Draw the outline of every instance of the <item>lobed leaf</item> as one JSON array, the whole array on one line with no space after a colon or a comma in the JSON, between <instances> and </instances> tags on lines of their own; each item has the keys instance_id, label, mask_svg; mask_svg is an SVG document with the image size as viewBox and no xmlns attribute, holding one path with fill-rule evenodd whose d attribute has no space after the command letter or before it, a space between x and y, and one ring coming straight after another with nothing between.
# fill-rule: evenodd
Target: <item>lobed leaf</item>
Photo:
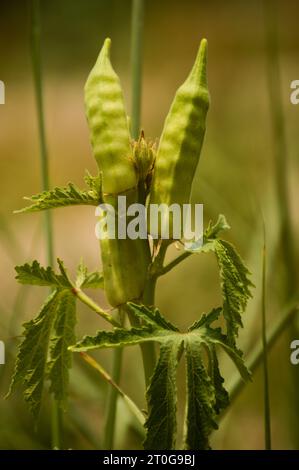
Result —
<instances>
[{"instance_id":1,"label":"lobed leaf","mask_svg":"<svg viewBox=\"0 0 299 470\"><path fill-rule=\"evenodd\" d=\"M238 254L232 244L223 240L217 240L215 244L215 250L220 272L223 303L223 314L226 321L228 339L231 344L235 344L235 340L238 335L238 328L243 326L241 318L242 313L245 311L248 301L251 296L250 287L253 285L249 279L249 272Z\"/></svg>"},{"instance_id":2,"label":"lobed leaf","mask_svg":"<svg viewBox=\"0 0 299 470\"><path fill-rule=\"evenodd\" d=\"M104 288L104 277L102 273L97 271L96 271L89 273L87 269L87 268L82 261L81 261L77 269L76 286L76 287L81 289L84 288Z\"/></svg>"},{"instance_id":3,"label":"lobed leaf","mask_svg":"<svg viewBox=\"0 0 299 470\"><path fill-rule=\"evenodd\" d=\"M249 299L251 295L250 289L253 285L249 278L250 273L239 255L232 244L224 240L217 238L220 232L230 228L224 216L220 215L215 225L210 222L208 228L205 230L202 245L194 243L188 251L199 253L204 253L213 252L216 256L220 274L223 304L222 308L224 317L226 321L227 332L228 338L231 344L235 344L239 328L243 326L241 317L245 310Z\"/></svg>"},{"instance_id":4,"label":"lobed leaf","mask_svg":"<svg viewBox=\"0 0 299 470\"><path fill-rule=\"evenodd\" d=\"M54 325L55 335L51 338L50 351L50 357L51 359L48 365L48 372L51 383L50 390L54 395L56 400L64 407L67 397L67 392L69 381L69 370L72 365L72 355L68 348L74 343L76 339L75 335L76 313L76 300L74 295L68 290L63 290L60 295L59 301L57 305Z\"/></svg>"},{"instance_id":5,"label":"lobed leaf","mask_svg":"<svg viewBox=\"0 0 299 470\"><path fill-rule=\"evenodd\" d=\"M59 305L61 293L56 289L47 299L36 318L24 324L23 342L20 344L13 377L8 395L14 391L18 383L22 384L24 388L24 396L34 416L38 417L42 399L42 395L46 373L46 367L51 330L55 317L58 304Z\"/></svg>"},{"instance_id":6,"label":"lobed leaf","mask_svg":"<svg viewBox=\"0 0 299 470\"><path fill-rule=\"evenodd\" d=\"M175 445L176 423L176 371L181 352L185 351L187 364L187 386L188 392L187 415L187 430L185 444L187 449L204 449L209 448L208 438L212 429L216 427L215 417L228 403L228 395L224 387L215 350L216 345L222 347L234 362L245 381L251 377L242 359L242 355L222 332L220 328L212 327L212 323L219 318L222 308L213 309L209 314L203 314L200 320L194 323L186 333L182 333L162 316L158 309L151 309L142 305L131 303L127 304L138 319L143 321L143 326L129 329L121 328L115 328L111 331L100 331L93 337L87 336L69 349L73 351L86 351L99 348L122 347L138 344L149 341L157 341L160 345L160 355L147 392L149 408L149 414L146 423L147 435L144 445L146 449L173 449ZM206 370L204 363L203 348L208 350L210 362L210 373Z\"/></svg>"},{"instance_id":7,"label":"lobed leaf","mask_svg":"<svg viewBox=\"0 0 299 470\"><path fill-rule=\"evenodd\" d=\"M33 203L31 205L16 211L14 213L34 212L74 205L90 205L97 206L101 201L101 196L95 189L91 190L80 190L77 186L72 183L68 183L68 185L64 187L56 187L48 191L44 191L32 196L23 198Z\"/></svg>"},{"instance_id":8,"label":"lobed leaf","mask_svg":"<svg viewBox=\"0 0 299 470\"><path fill-rule=\"evenodd\" d=\"M209 346L208 351L209 352L210 366L211 379L214 387L215 393L215 410L218 415L222 411L229 405L229 395L227 391L224 387L224 380L220 373L218 360L215 346Z\"/></svg>"},{"instance_id":9,"label":"lobed leaf","mask_svg":"<svg viewBox=\"0 0 299 470\"><path fill-rule=\"evenodd\" d=\"M147 393L147 398L149 409L149 414L145 424L147 432L143 447L147 450L156 450L175 449L177 424L176 423L177 398L176 375L180 350L184 340L176 335L173 339L167 340L161 344L159 358L152 377Z\"/></svg>"},{"instance_id":10,"label":"lobed leaf","mask_svg":"<svg viewBox=\"0 0 299 470\"><path fill-rule=\"evenodd\" d=\"M145 326L128 329L120 328L114 328L113 331L108 331L102 330L97 332L95 336L86 336L69 349L75 352L88 351L94 349L98 349L116 347L132 346L141 343L150 341L163 342L172 337L176 337L174 333L160 329L155 329L150 325L143 325Z\"/></svg>"},{"instance_id":11,"label":"lobed leaf","mask_svg":"<svg viewBox=\"0 0 299 470\"><path fill-rule=\"evenodd\" d=\"M39 262L35 260L31 264L27 263L21 266L16 266L15 269L17 273L16 279L22 284L26 284L43 286L58 287L72 287L70 282L63 267L63 263L59 260L59 265L61 274L56 274L51 267L44 268L40 266Z\"/></svg>"},{"instance_id":12,"label":"lobed leaf","mask_svg":"<svg viewBox=\"0 0 299 470\"><path fill-rule=\"evenodd\" d=\"M185 443L185 448L193 450L201 449L202 450L209 449L209 435L213 429L217 429L216 416L216 402L215 389L203 363L202 357L200 353L202 344L200 339L194 335L185 339L184 343L185 347L187 374L187 407Z\"/></svg>"},{"instance_id":13,"label":"lobed leaf","mask_svg":"<svg viewBox=\"0 0 299 470\"><path fill-rule=\"evenodd\" d=\"M101 199L102 191L102 176L100 172L98 175L94 176L91 175L87 169L84 178L84 180L86 184L90 189L90 190L99 195L99 199Z\"/></svg>"},{"instance_id":14,"label":"lobed leaf","mask_svg":"<svg viewBox=\"0 0 299 470\"><path fill-rule=\"evenodd\" d=\"M179 331L177 328L163 317L157 308L150 308L144 305L136 304L132 302L127 302L129 307L135 315L138 318L143 321L147 324L151 324L156 328L173 331Z\"/></svg>"}]
</instances>

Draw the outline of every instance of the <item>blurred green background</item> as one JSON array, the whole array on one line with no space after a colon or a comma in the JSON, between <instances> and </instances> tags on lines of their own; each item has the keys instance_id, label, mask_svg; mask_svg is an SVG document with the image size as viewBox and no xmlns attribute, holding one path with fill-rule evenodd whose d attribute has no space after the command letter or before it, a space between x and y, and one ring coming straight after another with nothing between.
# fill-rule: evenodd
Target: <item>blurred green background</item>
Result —
<instances>
[{"instance_id":1,"label":"blurred green background","mask_svg":"<svg viewBox=\"0 0 299 470\"><path fill-rule=\"evenodd\" d=\"M207 123L207 134L193 189L193 200L204 203L205 223L224 212L232 228L228 238L235 243L253 274L256 290L244 317L244 326L239 343L246 353L261 340L261 291L262 209L266 223L268 259L268 283L267 310L269 326L280 315L284 300L283 289L285 272L281 258L284 247L279 241L271 127L267 82L263 15L260 1L147 0L146 4L142 112L142 125L148 138L158 138L175 91L184 79L193 62L200 39L206 36L209 42L209 85L212 101ZM0 78L6 84L6 104L0 107L0 186L1 190L0 241L1 262L0 337L6 344L6 366L0 366L0 449L41 449L50 447L49 402L47 396L37 432L20 393L9 400L3 400L11 375L22 322L34 316L46 293L42 288L18 286L14 279L14 265L35 259L45 262L42 215L12 215L13 210L23 206L22 196L39 192L41 184L38 151L38 138L29 44L30 27L28 1L0 2ZM112 37L112 61L123 84L127 107L130 114L130 34L131 0L53 0L42 2L42 45L46 127L50 162L51 186L74 182L81 186L84 170L96 171L90 148L83 103L83 86L105 37ZM211 255L190 258L158 283L157 302L163 313L183 328L219 302L220 296L216 266ZM293 229L298 240L299 218L296 203L299 197L298 130L299 107L290 104L290 82L299 78L298 62L299 44L298 16L299 3L291 0L279 2L279 25L283 97L289 161L288 181ZM65 443L68 448L83 449L98 448L102 433L107 387L76 355L71 380L69 412L65 414ZM291 377L295 367L290 365L290 337L286 331L271 351L269 358L273 449L299 449L296 413L299 409L298 390L294 389ZM212 447L218 449L262 449L264 445L262 376L260 368L229 410L212 439ZM72 273L82 256L90 269L96 269L100 262L97 242L94 233L95 220L93 208L58 209L53 213L55 251ZM122 387L144 408L143 377L138 347L126 350ZM116 448L136 448L139 439L138 428L120 400ZM80 307L78 337L105 326L92 312ZM94 355L109 371L111 355L109 350ZM228 383L235 372L231 364L223 358L222 365ZM101 293L95 293L99 303L107 305ZM179 374L183 397L183 370ZM169 255L175 256L175 247Z\"/></svg>"}]
</instances>

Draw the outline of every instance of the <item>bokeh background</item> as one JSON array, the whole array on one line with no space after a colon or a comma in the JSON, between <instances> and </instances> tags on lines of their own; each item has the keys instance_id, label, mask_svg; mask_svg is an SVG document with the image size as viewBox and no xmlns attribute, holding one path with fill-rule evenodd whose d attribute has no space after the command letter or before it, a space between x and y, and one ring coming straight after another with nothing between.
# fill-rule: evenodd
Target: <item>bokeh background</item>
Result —
<instances>
[{"instance_id":1,"label":"bokeh background","mask_svg":"<svg viewBox=\"0 0 299 470\"><path fill-rule=\"evenodd\" d=\"M256 288L244 318L244 326L239 343L247 355L261 340L261 291L262 211L266 222L268 262L267 314L269 327L278 318L286 301L283 287L287 278L287 267L283 266L284 243L279 238L278 206L274 175L274 151L267 84L264 20L260 1L147 0L146 5L144 47L142 126L147 137L158 139L175 90L184 79L193 61L200 39L207 36L209 43L209 85L212 101L208 119L207 134L193 189L193 201L204 203L205 223L224 212L232 228L227 238L236 244L252 273ZM0 251L1 255L0 338L6 345L6 366L0 366L0 449L41 449L50 447L50 425L49 396L45 401L37 432L20 393L6 401L3 397L8 388L22 322L34 316L46 293L43 288L18 286L14 279L14 266L36 258L45 263L42 214L12 215L12 211L23 206L22 196L39 192L41 185L38 151L38 137L29 43L30 28L28 1L0 1L0 78L6 84L6 104L0 107ZM105 37L112 37L112 61L123 84L127 107L130 114L130 32L131 0L53 0L42 2L42 46L46 125L52 187L72 181L82 187L85 168L95 174L96 167L91 154L83 103L83 85ZM191 257L158 283L157 302L162 312L182 328L186 327L204 311L218 305L220 298L217 270L212 256ZM287 136L288 184L294 237L298 240L299 218L296 204L299 196L298 130L299 108L290 103L290 82L299 78L298 59L299 50L298 3L294 0L280 0L279 5L279 38L284 116ZM70 402L64 421L66 447L82 449L99 448L102 435L107 385L76 355L71 375ZM290 333L285 331L269 354L269 363L273 449L299 449L298 427L299 393L293 383L294 366L290 364ZM259 368L253 378L234 402L212 438L212 447L218 449L262 449L264 445L262 372ZM97 269L100 262L97 242L94 235L95 218L92 207L58 209L53 213L55 252L73 273L82 256L90 269ZM126 351L122 387L144 408L143 377L138 347ZM120 399L116 448L136 448L140 432ZM104 326L95 314L80 307L77 332L79 337ZM223 358L222 366L228 384L235 375L234 367ZM112 356L108 350L94 355L109 370ZM182 368L178 374L183 398L184 381ZM102 305L107 305L100 291L94 295ZM176 254L173 248L170 257Z\"/></svg>"}]
</instances>

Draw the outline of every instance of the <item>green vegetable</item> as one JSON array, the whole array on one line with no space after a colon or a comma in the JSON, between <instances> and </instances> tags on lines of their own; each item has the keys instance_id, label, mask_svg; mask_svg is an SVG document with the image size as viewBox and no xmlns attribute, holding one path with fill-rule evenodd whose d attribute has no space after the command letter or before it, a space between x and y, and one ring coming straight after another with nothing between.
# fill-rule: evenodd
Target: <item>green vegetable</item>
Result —
<instances>
[{"instance_id":1,"label":"green vegetable","mask_svg":"<svg viewBox=\"0 0 299 470\"><path fill-rule=\"evenodd\" d=\"M110 304L115 307L123 304L130 300L139 300L142 295L147 276L148 267L150 262L150 254L147 245L147 240L136 239L132 240L128 238L124 239L111 239L107 238L100 241L102 262L103 266L104 281L104 285L106 296Z\"/></svg>"},{"instance_id":2,"label":"green vegetable","mask_svg":"<svg viewBox=\"0 0 299 470\"><path fill-rule=\"evenodd\" d=\"M111 39L106 39L95 65L91 71L85 85L85 99L86 113L90 130L92 146L95 158L102 174L102 185L103 193L114 194L127 191L137 186L137 176L132 156L132 151L126 113L125 112L123 95L119 79L112 67L110 60L110 53Z\"/></svg>"},{"instance_id":3,"label":"green vegetable","mask_svg":"<svg viewBox=\"0 0 299 470\"><path fill-rule=\"evenodd\" d=\"M205 133L205 124L206 116L209 106L209 93L207 87L206 63L207 59L207 41L202 39L194 65L187 79L177 91L165 123L158 149L152 185L150 193L150 204L166 204L170 206L175 203L181 205L189 203L192 183L199 159ZM172 213L167 221L170 235L172 232ZM161 230L158 235L161 236Z\"/></svg>"},{"instance_id":4,"label":"green vegetable","mask_svg":"<svg viewBox=\"0 0 299 470\"><path fill-rule=\"evenodd\" d=\"M133 149L129 132L122 91L119 79L111 65L109 56L111 43L110 39L106 39L97 61L88 78L85 87L85 103L94 154L101 173L102 183L103 201L113 206L117 213L118 196L125 192L128 206L138 200L138 178L136 162L133 157ZM105 292L110 304L115 307L132 300L140 299L143 292L150 260L150 254L147 240L114 239L108 238L100 240L101 253L103 268Z\"/></svg>"}]
</instances>

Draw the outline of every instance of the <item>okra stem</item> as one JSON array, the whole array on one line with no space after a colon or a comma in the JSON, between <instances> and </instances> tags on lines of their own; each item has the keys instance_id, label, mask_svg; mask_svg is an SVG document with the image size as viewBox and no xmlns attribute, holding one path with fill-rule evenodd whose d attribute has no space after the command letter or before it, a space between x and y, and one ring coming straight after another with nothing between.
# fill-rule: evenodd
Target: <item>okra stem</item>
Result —
<instances>
[{"instance_id":1,"label":"okra stem","mask_svg":"<svg viewBox=\"0 0 299 470\"><path fill-rule=\"evenodd\" d=\"M115 387L111 386L109 389L107 410L104 435L103 446L104 450L112 450L114 446L115 431L116 417L117 406L118 392ZM123 353L123 348L116 348L113 352L113 361L112 372L111 377L114 383L118 386L120 382L122 365ZM121 327L124 322L124 311L123 307L119 307L119 316L121 320Z\"/></svg>"},{"instance_id":2,"label":"okra stem","mask_svg":"<svg viewBox=\"0 0 299 470\"><path fill-rule=\"evenodd\" d=\"M157 273L157 277L159 277L169 272L170 271L180 263L191 255L193 253L189 252L186 251L180 255L172 261L167 264L160 269Z\"/></svg>"},{"instance_id":3,"label":"okra stem","mask_svg":"<svg viewBox=\"0 0 299 470\"><path fill-rule=\"evenodd\" d=\"M73 288L72 293L78 298L85 304L93 310L99 315L111 324L116 327L120 327L121 326L119 322L110 314L104 310L92 299L87 295L80 289L76 288Z\"/></svg>"},{"instance_id":4,"label":"okra stem","mask_svg":"<svg viewBox=\"0 0 299 470\"><path fill-rule=\"evenodd\" d=\"M144 0L133 0L132 9L132 22L131 45L132 76L132 107L131 130L133 139L137 140L139 136L140 126L141 103L142 85L142 64L143 42L144 11Z\"/></svg>"},{"instance_id":5,"label":"okra stem","mask_svg":"<svg viewBox=\"0 0 299 470\"><path fill-rule=\"evenodd\" d=\"M43 99L43 86L41 60L40 33L41 26L40 15L40 0L31 0L30 9L31 7L31 46L32 66L35 94L37 118L38 122L39 144L40 162L42 182L42 187L43 191L49 190L49 169L45 127ZM51 400L51 437L53 449L60 449L63 447L62 440L63 415L62 410L58 402L54 399ZM48 265L53 266L53 234L51 212L46 210L44 217L44 225L47 257Z\"/></svg>"}]
</instances>

